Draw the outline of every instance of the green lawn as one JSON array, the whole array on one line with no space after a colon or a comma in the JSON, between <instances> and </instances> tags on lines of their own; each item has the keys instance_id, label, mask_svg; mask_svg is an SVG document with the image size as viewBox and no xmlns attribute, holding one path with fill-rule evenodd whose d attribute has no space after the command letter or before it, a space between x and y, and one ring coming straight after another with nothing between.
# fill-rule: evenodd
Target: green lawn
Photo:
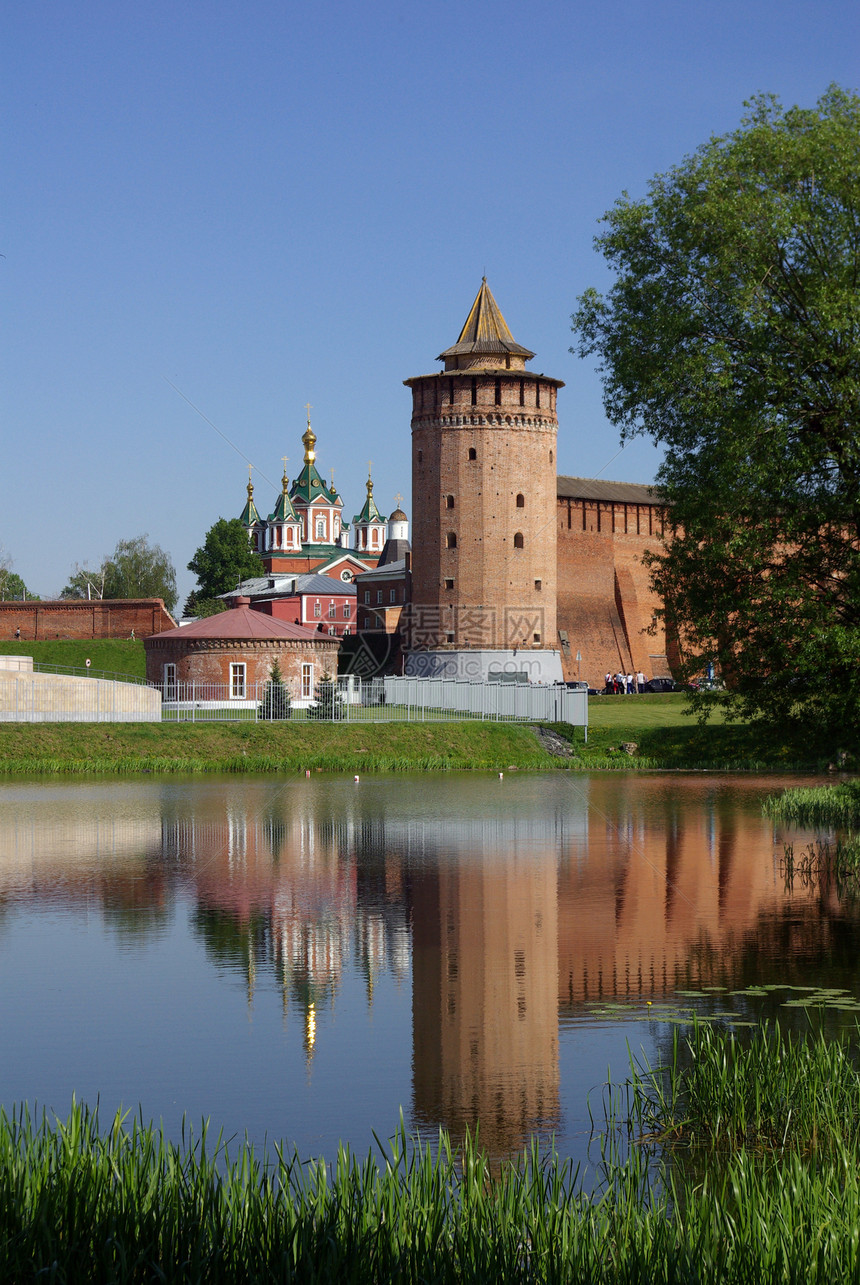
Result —
<instances>
[{"instance_id":1,"label":"green lawn","mask_svg":"<svg viewBox=\"0 0 860 1285\"><path fill-rule=\"evenodd\" d=\"M628 766L636 764L673 769L817 769L827 767L828 753L810 739L805 745L793 745L773 739L771 735L749 724L726 722L723 710L715 705L709 722L701 723L687 709L687 697L682 693L621 696L602 696L589 699L588 743L584 746L582 730L574 729L573 740L582 766ZM619 748L624 742L637 745L637 753L632 758Z\"/></svg>"},{"instance_id":2,"label":"green lawn","mask_svg":"<svg viewBox=\"0 0 860 1285\"><path fill-rule=\"evenodd\" d=\"M112 675L121 675L136 678L145 678L145 653L142 640L96 639L72 639L37 641L4 640L0 640L0 654L32 656L35 664L55 668L86 669L86 659L91 659L91 673L103 672Z\"/></svg>"}]
</instances>

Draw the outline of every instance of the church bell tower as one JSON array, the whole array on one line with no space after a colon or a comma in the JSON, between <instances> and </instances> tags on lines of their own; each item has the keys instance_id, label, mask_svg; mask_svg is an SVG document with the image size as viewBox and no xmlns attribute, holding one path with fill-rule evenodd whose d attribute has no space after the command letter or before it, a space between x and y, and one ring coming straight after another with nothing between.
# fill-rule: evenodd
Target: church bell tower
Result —
<instances>
[{"instance_id":1,"label":"church bell tower","mask_svg":"<svg viewBox=\"0 0 860 1285\"><path fill-rule=\"evenodd\" d=\"M403 381L412 389L413 525L413 588L408 641L407 673L483 678L493 671L525 672L533 682L553 682L562 680L556 621L556 397L564 382L525 369L534 352L516 343L484 278L457 342L439 354L444 370Z\"/></svg>"}]
</instances>

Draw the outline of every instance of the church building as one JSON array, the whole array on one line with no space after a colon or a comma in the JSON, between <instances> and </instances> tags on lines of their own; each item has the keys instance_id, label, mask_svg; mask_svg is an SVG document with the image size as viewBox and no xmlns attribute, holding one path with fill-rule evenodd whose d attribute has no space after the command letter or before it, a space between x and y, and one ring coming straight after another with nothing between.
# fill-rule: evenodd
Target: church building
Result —
<instances>
[{"instance_id":1,"label":"church building","mask_svg":"<svg viewBox=\"0 0 860 1285\"><path fill-rule=\"evenodd\" d=\"M265 519L261 517L254 501L254 488L250 478L247 487L247 501L240 518L269 575L306 574L311 572L351 582L355 575L377 566L385 541L387 522L373 501L373 485L368 477L366 502L360 514L355 517L356 548L349 548L349 525L343 521L343 501L334 485L333 477L327 484L316 465L316 437L312 429L308 407L307 427L303 436L304 458L302 470L290 485L285 456L281 490L272 512Z\"/></svg>"}]
</instances>

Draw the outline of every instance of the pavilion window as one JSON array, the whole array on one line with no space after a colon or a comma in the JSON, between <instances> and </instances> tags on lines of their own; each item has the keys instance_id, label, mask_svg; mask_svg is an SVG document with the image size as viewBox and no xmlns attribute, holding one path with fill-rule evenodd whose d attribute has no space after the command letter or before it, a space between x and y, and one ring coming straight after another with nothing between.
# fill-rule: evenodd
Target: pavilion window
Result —
<instances>
[{"instance_id":1,"label":"pavilion window","mask_svg":"<svg viewBox=\"0 0 860 1285\"><path fill-rule=\"evenodd\" d=\"M230 696L234 699L244 699L246 694L246 667L245 663L230 663Z\"/></svg>"}]
</instances>

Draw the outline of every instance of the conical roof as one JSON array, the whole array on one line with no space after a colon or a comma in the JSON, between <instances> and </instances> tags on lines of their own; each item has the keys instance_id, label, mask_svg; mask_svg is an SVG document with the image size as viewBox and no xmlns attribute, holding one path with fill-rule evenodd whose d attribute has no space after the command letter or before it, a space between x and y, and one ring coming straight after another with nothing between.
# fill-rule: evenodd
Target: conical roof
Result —
<instances>
[{"instance_id":1,"label":"conical roof","mask_svg":"<svg viewBox=\"0 0 860 1285\"><path fill-rule=\"evenodd\" d=\"M289 492L289 481L285 470L282 480L282 489L274 510L269 516L269 522L278 523L300 523L292 503Z\"/></svg>"},{"instance_id":2,"label":"conical roof","mask_svg":"<svg viewBox=\"0 0 860 1285\"><path fill-rule=\"evenodd\" d=\"M359 514L354 516L353 523L357 525L375 522L382 523L386 520L380 512L373 497L373 482L369 476L366 485L367 494L364 506Z\"/></svg>"},{"instance_id":3,"label":"conical roof","mask_svg":"<svg viewBox=\"0 0 860 1285\"><path fill-rule=\"evenodd\" d=\"M244 640L274 638L289 639L306 641L310 638L328 640L328 635L324 636L311 629L272 617L250 608L248 597L240 597L238 606L230 610L197 620L192 624L169 630L157 635L158 639L220 638Z\"/></svg>"},{"instance_id":4,"label":"conical roof","mask_svg":"<svg viewBox=\"0 0 860 1285\"><path fill-rule=\"evenodd\" d=\"M247 500L239 519L245 526L249 528L260 522L260 517L253 498L253 485L249 477L247 488Z\"/></svg>"},{"instance_id":5,"label":"conical roof","mask_svg":"<svg viewBox=\"0 0 860 1285\"><path fill-rule=\"evenodd\" d=\"M512 354L529 360L536 354L516 343L484 277L478 293L456 343L439 355L439 360L471 354Z\"/></svg>"}]
</instances>

